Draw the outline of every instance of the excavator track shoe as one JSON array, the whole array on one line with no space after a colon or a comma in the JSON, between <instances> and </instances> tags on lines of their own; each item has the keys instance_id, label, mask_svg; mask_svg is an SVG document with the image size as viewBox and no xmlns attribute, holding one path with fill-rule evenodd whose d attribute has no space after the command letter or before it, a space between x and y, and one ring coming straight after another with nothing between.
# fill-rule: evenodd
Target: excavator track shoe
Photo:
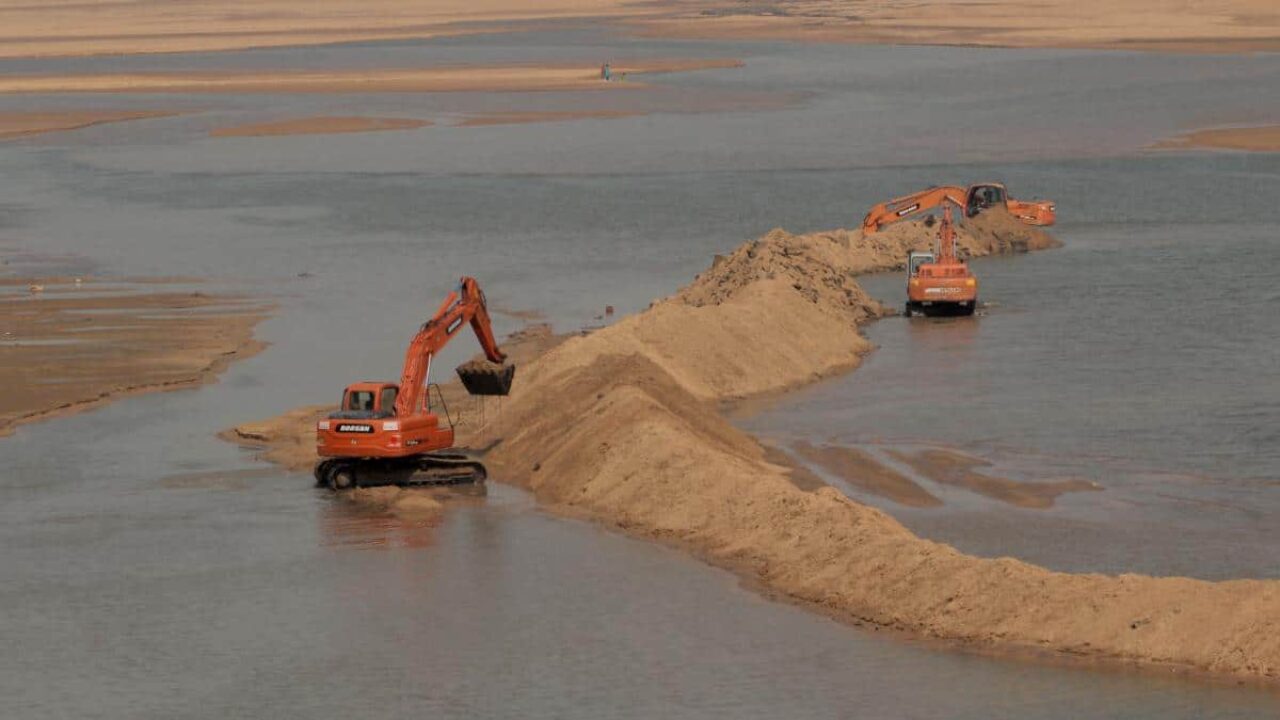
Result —
<instances>
[{"instance_id":1,"label":"excavator track shoe","mask_svg":"<svg viewBox=\"0 0 1280 720\"><path fill-rule=\"evenodd\" d=\"M457 367L456 371L467 392L472 395L491 396L505 396L509 394L515 372L515 365L510 363L499 364L483 360L473 360Z\"/></svg>"}]
</instances>

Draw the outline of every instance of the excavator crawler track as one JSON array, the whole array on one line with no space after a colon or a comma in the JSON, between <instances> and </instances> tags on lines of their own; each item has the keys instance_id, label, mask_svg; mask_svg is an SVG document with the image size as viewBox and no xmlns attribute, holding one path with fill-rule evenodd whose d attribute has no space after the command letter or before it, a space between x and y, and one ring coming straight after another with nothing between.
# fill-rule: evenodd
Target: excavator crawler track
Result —
<instances>
[{"instance_id":1,"label":"excavator crawler track","mask_svg":"<svg viewBox=\"0 0 1280 720\"><path fill-rule=\"evenodd\" d=\"M313 468L316 486L338 491L361 487L393 485L402 487L471 484L484 482L487 478L487 471L483 464L460 454L446 453L433 453L397 459L372 459L332 458L321 461Z\"/></svg>"}]
</instances>

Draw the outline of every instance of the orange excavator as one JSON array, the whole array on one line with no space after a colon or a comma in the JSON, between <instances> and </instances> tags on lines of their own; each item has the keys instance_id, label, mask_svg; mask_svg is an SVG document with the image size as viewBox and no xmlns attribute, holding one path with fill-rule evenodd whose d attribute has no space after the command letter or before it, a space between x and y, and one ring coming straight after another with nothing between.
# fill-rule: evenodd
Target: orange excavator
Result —
<instances>
[{"instance_id":1,"label":"orange excavator","mask_svg":"<svg viewBox=\"0 0 1280 720\"><path fill-rule=\"evenodd\" d=\"M316 449L322 459L315 468L316 483L338 491L363 485L449 484L484 481L487 473L483 465L458 453L441 452L454 447L454 423L438 386L429 382L431 366L436 356L467 323L475 333L488 361L471 361L456 368L463 385L471 395L508 395L516 366L509 364L494 338L483 292L474 278L463 277L458 287L449 294L433 317L422 326L408 347L399 385L387 382L358 382L344 389L340 409L316 423Z\"/></svg>"},{"instance_id":2,"label":"orange excavator","mask_svg":"<svg viewBox=\"0 0 1280 720\"><path fill-rule=\"evenodd\" d=\"M966 262L958 257L952 220L952 200L943 200L944 209L942 221L939 225L937 252L911 252L908 257L907 268L907 300L904 307L904 315L909 318L913 313L959 315L972 315L976 307L978 285L976 277L971 273Z\"/></svg>"},{"instance_id":3,"label":"orange excavator","mask_svg":"<svg viewBox=\"0 0 1280 720\"><path fill-rule=\"evenodd\" d=\"M1043 226L1053 225L1056 220L1056 205L1051 201L1022 201L1011 198L1003 184L991 182L973 185L966 189L959 186L937 186L876 205L865 215L862 226L865 235L879 231L883 226L912 215L923 212L949 202L964 210L965 216L971 218L990 208L1001 205L1012 215L1028 225Z\"/></svg>"}]
</instances>

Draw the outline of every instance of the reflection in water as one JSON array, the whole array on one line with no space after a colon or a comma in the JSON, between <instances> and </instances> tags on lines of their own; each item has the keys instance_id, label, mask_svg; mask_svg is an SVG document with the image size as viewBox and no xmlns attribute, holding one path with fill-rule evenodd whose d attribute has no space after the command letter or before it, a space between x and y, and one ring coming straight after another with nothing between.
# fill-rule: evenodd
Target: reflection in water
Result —
<instances>
[{"instance_id":1,"label":"reflection in water","mask_svg":"<svg viewBox=\"0 0 1280 720\"><path fill-rule=\"evenodd\" d=\"M907 333L908 341L918 346L917 351L928 351L930 346L944 346L951 352L963 352L970 349L979 336L984 311L980 310L977 315L963 317L914 317L909 320ZM927 382L930 378L921 378Z\"/></svg>"}]
</instances>

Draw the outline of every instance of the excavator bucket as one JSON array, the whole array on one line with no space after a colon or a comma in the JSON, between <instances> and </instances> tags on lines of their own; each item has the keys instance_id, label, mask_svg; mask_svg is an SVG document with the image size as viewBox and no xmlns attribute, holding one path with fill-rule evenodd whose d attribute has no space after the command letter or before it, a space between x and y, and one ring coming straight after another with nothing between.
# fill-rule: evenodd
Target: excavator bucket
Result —
<instances>
[{"instance_id":1,"label":"excavator bucket","mask_svg":"<svg viewBox=\"0 0 1280 720\"><path fill-rule=\"evenodd\" d=\"M494 363L484 360L472 360L457 367L456 371L463 385L470 395L483 395L504 396L509 394L515 371L515 365L510 363Z\"/></svg>"}]
</instances>

